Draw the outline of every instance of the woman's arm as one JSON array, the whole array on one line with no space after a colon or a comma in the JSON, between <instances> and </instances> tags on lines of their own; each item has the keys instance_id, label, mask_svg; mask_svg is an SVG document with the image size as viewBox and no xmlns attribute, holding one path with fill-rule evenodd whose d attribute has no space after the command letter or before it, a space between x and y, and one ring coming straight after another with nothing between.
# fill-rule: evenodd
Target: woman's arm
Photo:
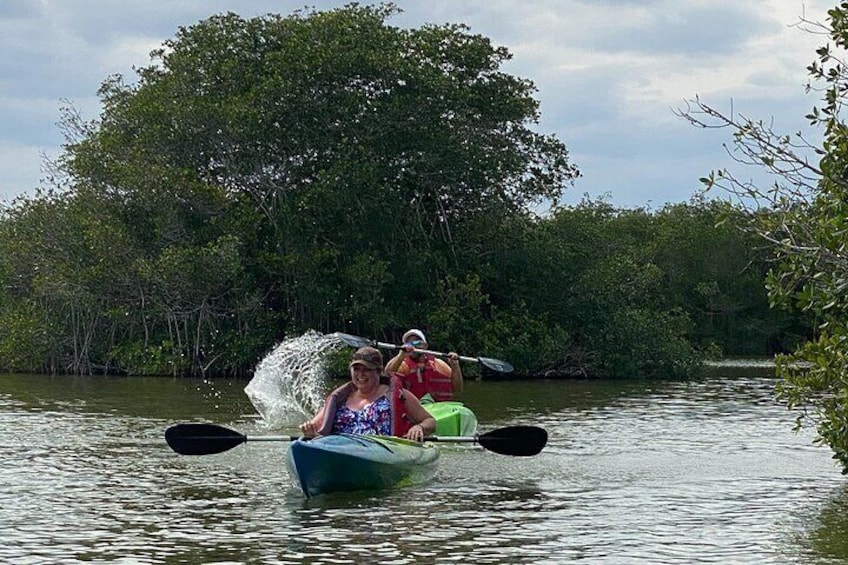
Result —
<instances>
[{"instance_id":1,"label":"woman's arm","mask_svg":"<svg viewBox=\"0 0 848 565\"><path fill-rule=\"evenodd\" d=\"M323 421L326 403L312 419L308 420L300 425L300 430L305 437L315 437L319 428Z\"/></svg>"},{"instance_id":2,"label":"woman's arm","mask_svg":"<svg viewBox=\"0 0 848 565\"><path fill-rule=\"evenodd\" d=\"M406 437L415 441L422 441L423 438L434 433L436 428L436 421L423 407L415 396L407 391L403 396L403 400L407 411L407 416L416 424L407 432Z\"/></svg>"}]
</instances>

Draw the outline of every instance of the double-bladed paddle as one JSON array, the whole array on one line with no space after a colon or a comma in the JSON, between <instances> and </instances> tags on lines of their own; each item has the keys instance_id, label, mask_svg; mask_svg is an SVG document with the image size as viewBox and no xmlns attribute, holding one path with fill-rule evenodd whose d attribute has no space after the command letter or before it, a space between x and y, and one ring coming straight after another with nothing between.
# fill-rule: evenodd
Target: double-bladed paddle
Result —
<instances>
[{"instance_id":1,"label":"double-bladed paddle","mask_svg":"<svg viewBox=\"0 0 848 565\"><path fill-rule=\"evenodd\" d=\"M224 452L248 441L297 441L299 436L280 436L270 435L248 436L220 425L204 423L182 423L168 427L165 432L166 443L176 452L185 455L206 455ZM476 443L488 450L499 454L515 456L532 456L538 454L544 447L547 441L547 433L545 429L533 426L518 425L500 428L485 433L467 437L433 436L424 439L430 442L463 443Z\"/></svg>"},{"instance_id":2,"label":"double-bladed paddle","mask_svg":"<svg viewBox=\"0 0 848 565\"><path fill-rule=\"evenodd\" d=\"M335 335L350 346L358 348L368 346L387 349L402 349L404 346L371 340L361 337L343 333L336 332ZM498 372L507 373L513 371L513 366L505 361L486 357L477 357L459 356L460 361L477 362L490 369ZM433 355L442 358L447 358L449 354L436 351L420 349L414 349L415 352Z\"/></svg>"}]
</instances>

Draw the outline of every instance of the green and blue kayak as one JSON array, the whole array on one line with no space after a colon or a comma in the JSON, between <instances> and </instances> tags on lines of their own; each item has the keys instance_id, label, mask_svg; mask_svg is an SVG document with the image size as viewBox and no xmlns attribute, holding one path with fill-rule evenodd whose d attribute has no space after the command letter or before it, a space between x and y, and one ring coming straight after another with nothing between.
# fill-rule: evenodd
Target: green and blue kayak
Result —
<instances>
[{"instance_id":1,"label":"green and blue kayak","mask_svg":"<svg viewBox=\"0 0 848 565\"><path fill-rule=\"evenodd\" d=\"M288 451L287 464L290 474L307 497L342 491L377 490L416 484L429 480L435 473L440 451L431 443L420 443L396 437L343 434L337 434L308 440L298 439L291 444Z\"/></svg>"},{"instance_id":2,"label":"green and blue kayak","mask_svg":"<svg viewBox=\"0 0 848 565\"><path fill-rule=\"evenodd\" d=\"M478 422L475 413L462 403L454 401L434 402L427 403L425 400L422 405L433 417L436 421L436 426L435 435L440 436L473 436L477 431Z\"/></svg>"}]
</instances>

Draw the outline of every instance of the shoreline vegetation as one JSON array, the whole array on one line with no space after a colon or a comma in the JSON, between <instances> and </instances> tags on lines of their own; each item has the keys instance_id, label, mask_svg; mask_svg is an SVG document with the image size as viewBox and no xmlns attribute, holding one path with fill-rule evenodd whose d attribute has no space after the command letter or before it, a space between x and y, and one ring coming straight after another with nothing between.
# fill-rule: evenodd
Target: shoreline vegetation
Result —
<instances>
[{"instance_id":1,"label":"shoreline vegetation","mask_svg":"<svg viewBox=\"0 0 848 565\"><path fill-rule=\"evenodd\" d=\"M703 365L704 373L708 375L737 376L753 376L774 375L776 366L774 358L730 358L715 360L704 360ZM484 374L478 374L465 380L488 381L534 380L617 380L630 378L613 376L603 377L588 377L573 374L569 375L502 373L488 371ZM132 375L125 372L106 370L102 369L92 371L91 376L131 377L136 376L173 378L173 375L161 374ZM342 381L348 378L344 373L335 374L335 370L330 378L335 381ZM239 380L251 380L255 374L251 374L225 377ZM47 373L6 371L7 374L36 375L47 375ZM77 376L67 373L59 373L58 376Z\"/></svg>"},{"instance_id":2,"label":"shoreline vegetation","mask_svg":"<svg viewBox=\"0 0 848 565\"><path fill-rule=\"evenodd\" d=\"M713 360L703 360L701 376L705 375L710 376L716 375L727 376L775 376L776 364L773 357L758 357L754 358L732 358ZM486 372L486 374L476 380L493 381L524 380L617 380L630 377L618 377L614 376L598 377L591 377L574 374L518 374ZM687 378L700 375L696 372L691 375L679 376L677 378ZM660 375L655 376L660 379L667 378Z\"/></svg>"},{"instance_id":3,"label":"shoreline vegetation","mask_svg":"<svg viewBox=\"0 0 848 565\"><path fill-rule=\"evenodd\" d=\"M704 361L705 366L713 368L747 368L756 369L769 368L773 369L776 365L774 358L727 358L729 359L711 360Z\"/></svg>"}]
</instances>

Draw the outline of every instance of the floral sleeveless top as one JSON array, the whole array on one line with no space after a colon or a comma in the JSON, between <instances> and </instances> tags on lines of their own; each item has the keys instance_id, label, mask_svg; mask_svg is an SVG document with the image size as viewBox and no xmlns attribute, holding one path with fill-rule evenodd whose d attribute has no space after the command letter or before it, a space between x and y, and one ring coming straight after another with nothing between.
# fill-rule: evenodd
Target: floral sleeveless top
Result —
<instances>
[{"instance_id":1,"label":"floral sleeveless top","mask_svg":"<svg viewBox=\"0 0 848 565\"><path fill-rule=\"evenodd\" d=\"M381 396L371 404L367 405L361 410L355 412L342 403L336 410L333 426L332 433L344 433L374 435L391 435L391 409L389 400L385 396Z\"/></svg>"}]
</instances>

